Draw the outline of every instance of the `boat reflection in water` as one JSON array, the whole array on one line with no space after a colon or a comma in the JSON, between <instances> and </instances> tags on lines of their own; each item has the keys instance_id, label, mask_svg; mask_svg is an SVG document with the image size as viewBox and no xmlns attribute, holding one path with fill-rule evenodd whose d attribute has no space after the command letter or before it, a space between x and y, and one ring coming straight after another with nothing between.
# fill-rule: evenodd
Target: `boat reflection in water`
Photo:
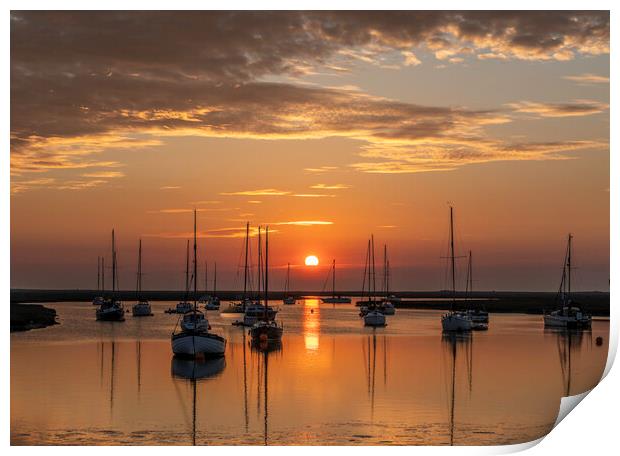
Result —
<instances>
[{"instance_id":1,"label":"boat reflection in water","mask_svg":"<svg viewBox=\"0 0 620 456\"><path fill-rule=\"evenodd\" d=\"M449 427L448 431L449 435L449 446L455 445L456 424L457 388L457 369L459 365L458 358L464 359L467 372L468 388L469 394L471 394L472 384L472 353L473 355L472 344L473 341L471 332L443 332L442 337L443 355L447 355L447 360L444 360L443 365L448 367L447 372L447 382L449 402Z\"/></svg>"},{"instance_id":2,"label":"boat reflection in water","mask_svg":"<svg viewBox=\"0 0 620 456\"><path fill-rule=\"evenodd\" d=\"M197 395L197 384L206 380L218 377L223 371L226 365L225 357L208 359L192 359L173 356L171 364L171 374L174 379L179 379L188 381L191 385L192 389L192 429L191 431L192 445L196 446L197 409L198 396Z\"/></svg>"},{"instance_id":3,"label":"boat reflection in water","mask_svg":"<svg viewBox=\"0 0 620 456\"><path fill-rule=\"evenodd\" d=\"M257 410L259 413L262 406L263 412L263 443L266 447L269 443L268 434L269 436L269 378L268 374L269 368L269 358L280 355L282 348L282 344L281 340L262 340L258 341L252 340L250 345L252 349L253 354L257 355L252 361L256 363L257 371L257 393L258 397ZM261 389L262 391L262 405L261 402Z\"/></svg>"},{"instance_id":4,"label":"boat reflection in water","mask_svg":"<svg viewBox=\"0 0 620 456\"><path fill-rule=\"evenodd\" d=\"M575 357L580 355L584 339L587 339L591 348L592 342L592 335L591 331L584 331L581 329L555 329L545 328L545 336L549 335L556 337L556 340L560 365L563 396L569 396L583 392L571 390L573 376L572 365Z\"/></svg>"}]
</instances>

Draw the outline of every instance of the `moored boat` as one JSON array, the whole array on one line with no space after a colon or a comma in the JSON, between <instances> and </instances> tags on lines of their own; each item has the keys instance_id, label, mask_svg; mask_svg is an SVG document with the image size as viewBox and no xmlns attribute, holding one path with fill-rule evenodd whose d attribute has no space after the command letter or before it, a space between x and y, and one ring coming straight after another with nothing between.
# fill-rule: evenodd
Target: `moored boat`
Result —
<instances>
[{"instance_id":1,"label":"moored boat","mask_svg":"<svg viewBox=\"0 0 620 456\"><path fill-rule=\"evenodd\" d=\"M287 266L287 272L285 284L285 296L283 299L283 303L286 305L294 305L296 302L296 298L290 295L290 263L288 263Z\"/></svg>"},{"instance_id":2,"label":"moored boat","mask_svg":"<svg viewBox=\"0 0 620 456\"><path fill-rule=\"evenodd\" d=\"M254 343L259 343L276 342L281 340L283 333L283 325L279 324L275 319L270 319L268 311L268 295L269 263L268 264L269 255L268 236L269 230L267 226L265 233L265 251L264 296L263 315L250 329L249 333Z\"/></svg>"},{"instance_id":3,"label":"moored boat","mask_svg":"<svg viewBox=\"0 0 620 456\"><path fill-rule=\"evenodd\" d=\"M454 226L453 207L450 205L450 259L452 286L452 298L450 311L441 317L442 329L445 332L467 332L473 329L472 321L469 317L466 312L458 311L456 309L456 271L455 262L454 239Z\"/></svg>"},{"instance_id":4,"label":"moored boat","mask_svg":"<svg viewBox=\"0 0 620 456\"><path fill-rule=\"evenodd\" d=\"M336 286L336 260L334 259L332 263L332 268L331 266L330 272L332 276L332 296L330 297L321 298L323 303L333 303L331 304L340 303L351 303L351 299L348 297L337 295L335 290Z\"/></svg>"},{"instance_id":5,"label":"moored boat","mask_svg":"<svg viewBox=\"0 0 620 456\"><path fill-rule=\"evenodd\" d=\"M558 302L558 308L548 313L545 313L543 317L545 327L554 328L581 329L587 329L591 327L591 316L580 307L572 298L571 282L572 278L572 242L573 236L569 233L560 287L556 299Z\"/></svg>"},{"instance_id":6,"label":"moored boat","mask_svg":"<svg viewBox=\"0 0 620 456\"><path fill-rule=\"evenodd\" d=\"M224 355L226 346L226 339L216 334L209 332L209 327L207 318L202 312L198 311L196 298L197 294L196 278L197 266L196 216L196 212L194 209L194 282L194 298L193 309L189 312L185 313L181 322L181 331L177 333L175 328L171 336L171 344L173 353L177 356L184 357L216 357Z\"/></svg>"},{"instance_id":7,"label":"moored boat","mask_svg":"<svg viewBox=\"0 0 620 456\"><path fill-rule=\"evenodd\" d=\"M122 302L116 298L117 280L118 282L117 273L117 265L115 245L115 232L113 228L112 233L112 290L110 298L105 299L96 310L96 319L102 321L123 321L125 320L124 316L125 312Z\"/></svg>"},{"instance_id":8,"label":"moored boat","mask_svg":"<svg viewBox=\"0 0 620 456\"><path fill-rule=\"evenodd\" d=\"M149 316L153 316L151 309L150 303L146 300L141 297L142 285L142 245L140 239L139 243L138 256L137 283L137 287L136 291L138 302L132 306L132 314L134 317Z\"/></svg>"}]
</instances>

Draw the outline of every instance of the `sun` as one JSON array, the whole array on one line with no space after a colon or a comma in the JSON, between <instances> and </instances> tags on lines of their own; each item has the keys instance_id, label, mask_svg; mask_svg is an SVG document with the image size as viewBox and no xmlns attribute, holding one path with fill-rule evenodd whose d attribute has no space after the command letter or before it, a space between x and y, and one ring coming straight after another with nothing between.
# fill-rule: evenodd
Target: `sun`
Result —
<instances>
[{"instance_id":1,"label":"sun","mask_svg":"<svg viewBox=\"0 0 620 456\"><path fill-rule=\"evenodd\" d=\"M318 266L319 262L319 260L317 256L313 255L310 255L305 258L305 265L308 266Z\"/></svg>"}]
</instances>

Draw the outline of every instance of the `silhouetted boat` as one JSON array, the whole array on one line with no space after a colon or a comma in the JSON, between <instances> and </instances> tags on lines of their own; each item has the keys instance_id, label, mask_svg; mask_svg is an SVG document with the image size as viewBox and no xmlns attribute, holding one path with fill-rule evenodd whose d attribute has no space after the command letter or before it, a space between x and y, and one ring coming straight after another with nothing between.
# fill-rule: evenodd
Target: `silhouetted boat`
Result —
<instances>
[{"instance_id":1,"label":"silhouetted boat","mask_svg":"<svg viewBox=\"0 0 620 456\"><path fill-rule=\"evenodd\" d=\"M244 280L243 293L240 302L231 302L226 308L221 311L221 313L245 313L246 306L252 303L251 299L247 296L248 280L248 274L249 266L248 261L249 239L249 222L246 223L246 232L244 246Z\"/></svg>"},{"instance_id":2,"label":"silhouetted boat","mask_svg":"<svg viewBox=\"0 0 620 456\"><path fill-rule=\"evenodd\" d=\"M282 302L286 305L293 305L297 302L296 301L295 297L291 296L290 295L290 263L287 263L287 272L285 284L285 292L284 290L285 296Z\"/></svg>"},{"instance_id":3,"label":"silhouetted boat","mask_svg":"<svg viewBox=\"0 0 620 456\"><path fill-rule=\"evenodd\" d=\"M220 306L220 299L217 297L216 292L217 268L217 263L214 263L213 293L212 295L209 295L207 291L208 285L208 266L205 261L205 295L199 299L199 303L204 305L207 310L219 310Z\"/></svg>"},{"instance_id":4,"label":"silhouetted boat","mask_svg":"<svg viewBox=\"0 0 620 456\"><path fill-rule=\"evenodd\" d=\"M323 298L321 299L323 303L351 303L351 299L347 297L339 296L341 295L336 295L335 285L336 281L336 260L334 259L332 263L332 266L330 270L332 277L332 297Z\"/></svg>"},{"instance_id":5,"label":"silhouetted boat","mask_svg":"<svg viewBox=\"0 0 620 456\"><path fill-rule=\"evenodd\" d=\"M264 306L259 300L246 303L242 326L252 326L260 320L266 318L269 320L274 320L279 309L267 305L266 301ZM261 285L263 281L262 272L263 271L262 258L261 229L259 225L258 230L258 293L260 293Z\"/></svg>"},{"instance_id":6,"label":"silhouetted boat","mask_svg":"<svg viewBox=\"0 0 620 456\"><path fill-rule=\"evenodd\" d=\"M210 357L223 356L225 352L226 340L220 336L209 332L209 328L208 321L202 312L197 309L197 303L196 299L197 291L196 281L194 278L194 298L193 309L184 315L181 324L181 331L176 333L176 326L171 336L172 352L178 356L192 357L201 356ZM196 229L196 212L194 209L194 272L193 277L196 278L197 268L197 252Z\"/></svg>"},{"instance_id":7,"label":"silhouetted boat","mask_svg":"<svg viewBox=\"0 0 620 456\"><path fill-rule=\"evenodd\" d=\"M571 294L572 262L572 234L568 234L568 239L560 286L556 299L558 302L558 309L544 315L544 323L545 327L586 329L591 327L591 316L584 311L578 304L573 301Z\"/></svg>"},{"instance_id":8,"label":"silhouetted boat","mask_svg":"<svg viewBox=\"0 0 620 456\"><path fill-rule=\"evenodd\" d=\"M117 266L115 244L115 233L112 229L112 290L110 298L104 300L96 311L96 319L103 321L123 321L125 320L124 316L125 312L122 304L120 300L116 299L117 277L117 272L116 270Z\"/></svg>"},{"instance_id":9,"label":"silhouetted boat","mask_svg":"<svg viewBox=\"0 0 620 456\"><path fill-rule=\"evenodd\" d=\"M99 306L105 301L103 297L104 285L104 278L103 273L104 269L103 258L98 256L98 261L97 259L98 264L97 279L97 291L103 294L97 296L93 299L92 304Z\"/></svg>"},{"instance_id":10,"label":"silhouetted boat","mask_svg":"<svg viewBox=\"0 0 620 456\"><path fill-rule=\"evenodd\" d=\"M264 298L263 315L252 327L249 332L254 342L260 342L277 341L281 339L283 334L283 326L275 321L275 315L274 319L270 319L268 311L268 293L269 265L268 261L269 257L268 234L269 231L267 226L266 230L265 251L265 263L264 286Z\"/></svg>"},{"instance_id":11,"label":"silhouetted boat","mask_svg":"<svg viewBox=\"0 0 620 456\"><path fill-rule=\"evenodd\" d=\"M183 300L176 304L176 313L180 314L184 314L192 310L192 304L188 301L189 295L189 241L188 239L186 249L186 259L185 282L185 295Z\"/></svg>"},{"instance_id":12,"label":"silhouetted boat","mask_svg":"<svg viewBox=\"0 0 620 456\"><path fill-rule=\"evenodd\" d=\"M386 319L384 314L381 309L381 304L376 304L375 293L376 295L376 274L375 267L374 244L374 237L372 234L368 245L366 262L368 274L368 301L367 310L363 313L364 323L365 326L370 326L377 327L386 325Z\"/></svg>"},{"instance_id":13,"label":"silhouetted boat","mask_svg":"<svg viewBox=\"0 0 620 456\"><path fill-rule=\"evenodd\" d=\"M390 271L389 266L389 261L387 257L387 245L384 244L384 278L383 285L385 298L382 301L380 307L381 312L385 315L395 315L396 310L394 305L390 299L389 286Z\"/></svg>"},{"instance_id":14,"label":"silhouetted boat","mask_svg":"<svg viewBox=\"0 0 620 456\"><path fill-rule=\"evenodd\" d=\"M442 327L443 331L450 332L457 331L455 332L472 331L472 321L469 317L466 312L458 311L455 309L456 295L456 278L455 263L454 240L453 206L450 206L450 252L451 268L452 290L453 298L451 302L451 310L442 316Z\"/></svg>"},{"instance_id":15,"label":"silhouetted boat","mask_svg":"<svg viewBox=\"0 0 620 456\"><path fill-rule=\"evenodd\" d=\"M472 330L488 330L489 317L488 312L481 306L473 308L469 300L467 300L468 306L466 313L472 321ZM468 257L468 265L466 283L466 297L469 298L473 289L473 276L472 253L470 249Z\"/></svg>"},{"instance_id":16,"label":"silhouetted boat","mask_svg":"<svg viewBox=\"0 0 620 456\"><path fill-rule=\"evenodd\" d=\"M138 302L132 307L132 314L134 317L147 316L152 316L153 314L151 310L151 307L149 302L141 297L142 283L142 245L140 239L139 243L138 258L137 281L137 286L136 290Z\"/></svg>"}]
</instances>

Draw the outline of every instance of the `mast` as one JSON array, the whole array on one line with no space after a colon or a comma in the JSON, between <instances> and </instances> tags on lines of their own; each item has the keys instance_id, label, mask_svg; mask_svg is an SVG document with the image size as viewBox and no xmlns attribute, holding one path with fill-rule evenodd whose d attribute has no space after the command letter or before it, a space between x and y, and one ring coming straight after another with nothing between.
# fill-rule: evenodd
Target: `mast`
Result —
<instances>
[{"instance_id":1,"label":"mast","mask_svg":"<svg viewBox=\"0 0 620 456\"><path fill-rule=\"evenodd\" d=\"M115 233L113 228L112 233L112 298L113 300L115 296L116 286L116 261L115 240Z\"/></svg>"},{"instance_id":2,"label":"mast","mask_svg":"<svg viewBox=\"0 0 620 456\"><path fill-rule=\"evenodd\" d=\"M248 250L249 244L248 246L249 238L249 222L247 222L246 225L245 249L245 255L244 274L244 278L243 301L243 306L245 310L245 302L247 290L247 284L248 262Z\"/></svg>"},{"instance_id":3,"label":"mast","mask_svg":"<svg viewBox=\"0 0 620 456\"><path fill-rule=\"evenodd\" d=\"M468 261L468 266L466 284L466 293L471 294L473 290L473 273L472 256L472 252L473 251L469 250Z\"/></svg>"},{"instance_id":4,"label":"mast","mask_svg":"<svg viewBox=\"0 0 620 456\"><path fill-rule=\"evenodd\" d=\"M376 280L375 259L374 238L374 234L372 235L371 236L371 243L372 265L372 285L373 289L372 293L373 297L373 308L374 306L374 300L376 293Z\"/></svg>"},{"instance_id":5,"label":"mast","mask_svg":"<svg viewBox=\"0 0 620 456\"><path fill-rule=\"evenodd\" d=\"M571 267L572 245L572 233L569 233L568 238L568 245L567 262L566 267L567 265L567 283L568 293L570 297L571 289Z\"/></svg>"},{"instance_id":6,"label":"mast","mask_svg":"<svg viewBox=\"0 0 620 456\"><path fill-rule=\"evenodd\" d=\"M197 246L196 223L196 209L194 209L194 218L193 253L194 257L193 262L193 268L194 268L193 272L194 294L194 314L196 313L197 307Z\"/></svg>"},{"instance_id":7,"label":"mast","mask_svg":"<svg viewBox=\"0 0 620 456\"><path fill-rule=\"evenodd\" d=\"M384 259L383 257L384 263L383 267L384 269L384 288L385 296L387 299L388 295L388 286L389 288L388 281L388 269L387 250L387 246L388 245L384 244Z\"/></svg>"},{"instance_id":8,"label":"mast","mask_svg":"<svg viewBox=\"0 0 620 456\"><path fill-rule=\"evenodd\" d=\"M265 279L264 288L265 296L264 317L265 321L268 321L268 226L265 229L265 274L264 272ZM266 390L266 384L265 387Z\"/></svg>"},{"instance_id":9,"label":"mast","mask_svg":"<svg viewBox=\"0 0 620 456\"><path fill-rule=\"evenodd\" d=\"M101 260L101 290L103 295L105 292L105 280L104 282L105 276L105 271L104 258L102 255Z\"/></svg>"},{"instance_id":10,"label":"mast","mask_svg":"<svg viewBox=\"0 0 620 456\"><path fill-rule=\"evenodd\" d=\"M138 258L137 279L136 292L138 301L140 300L141 290L141 279L142 275L141 262L142 253L141 240L140 238L139 243Z\"/></svg>"},{"instance_id":11,"label":"mast","mask_svg":"<svg viewBox=\"0 0 620 456\"><path fill-rule=\"evenodd\" d=\"M189 240L187 240L186 251L186 272L185 277L186 275L185 286L185 301L189 300L188 299L189 291Z\"/></svg>"},{"instance_id":12,"label":"mast","mask_svg":"<svg viewBox=\"0 0 620 456\"><path fill-rule=\"evenodd\" d=\"M455 264L454 243L453 220L453 208L454 207L450 206L450 253L451 265L452 287L452 292L453 298L452 303L451 310L454 311L456 298L455 271Z\"/></svg>"},{"instance_id":13,"label":"mast","mask_svg":"<svg viewBox=\"0 0 620 456\"><path fill-rule=\"evenodd\" d=\"M260 293L262 285L262 244L261 231L261 227L259 224L258 229L258 256L257 254L258 260L258 278L257 291L257 295L260 300Z\"/></svg>"},{"instance_id":14,"label":"mast","mask_svg":"<svg viewBox=\"0 0 620 456\"><path fill-rule=\"evenodd\" d=\"M205 261L205 295L208 294L208 261Z\"/></svg>"},{"instance_id":15,"label":"mast","mask_svg":"<svg viewBox=\"0 0 620 456\"><path fill-rule=\"evenodd\" d=\"M367 245L367 249L365 261L365 266L363 278L363 282L362 293L364 293L366 289L365 287L367 276L367 272L368 274L368 299L370 302L370 276L368 271L370 270L370 240L369 238Z\"/></svg>"},{"instance_id":16,"label":"mast","mask_svg":"<svg viewBox=\"0 0 620 456\"><path fill-rule=\"evenodd\" d=\"M100 269L101 265L100 256L98 256L97 263L97 291L99 292L101 287L100 280Z\"/></svg>"},{"instance_id":17,"label":"mast","mask_svg":"<svg viewBox=\"0 0 620 456\"><path fill-rule=\"evenodd\" d=\"M333 267L332 274L332 297L334 297L336 296L335 291L335 285L336 267L336 262L334 258L333 260L333 264L332 269Z\"/></svg>"},{"instance_id":18,"label":"mast","mask_svg":"<svg viewBox=\"0 0 620 456\"><path fill-rule=\"evenodd\" d=\"M218 263L214 262L214 270L213 287L213 294L214 298L216 294L216 288L217 270L217 264Z\"/></svg>"},{"instance_id":19,"label":"mast","mask_svg":"<svg viewBox=\"0 0 620 456\"><path fill-rule=\"evenodd\" d=\"M285 284L285 291L286 297L288 297L290 284L289 285L290 277L290 263L287 263L287 274Z\"/></svg>"}]
</instances>

